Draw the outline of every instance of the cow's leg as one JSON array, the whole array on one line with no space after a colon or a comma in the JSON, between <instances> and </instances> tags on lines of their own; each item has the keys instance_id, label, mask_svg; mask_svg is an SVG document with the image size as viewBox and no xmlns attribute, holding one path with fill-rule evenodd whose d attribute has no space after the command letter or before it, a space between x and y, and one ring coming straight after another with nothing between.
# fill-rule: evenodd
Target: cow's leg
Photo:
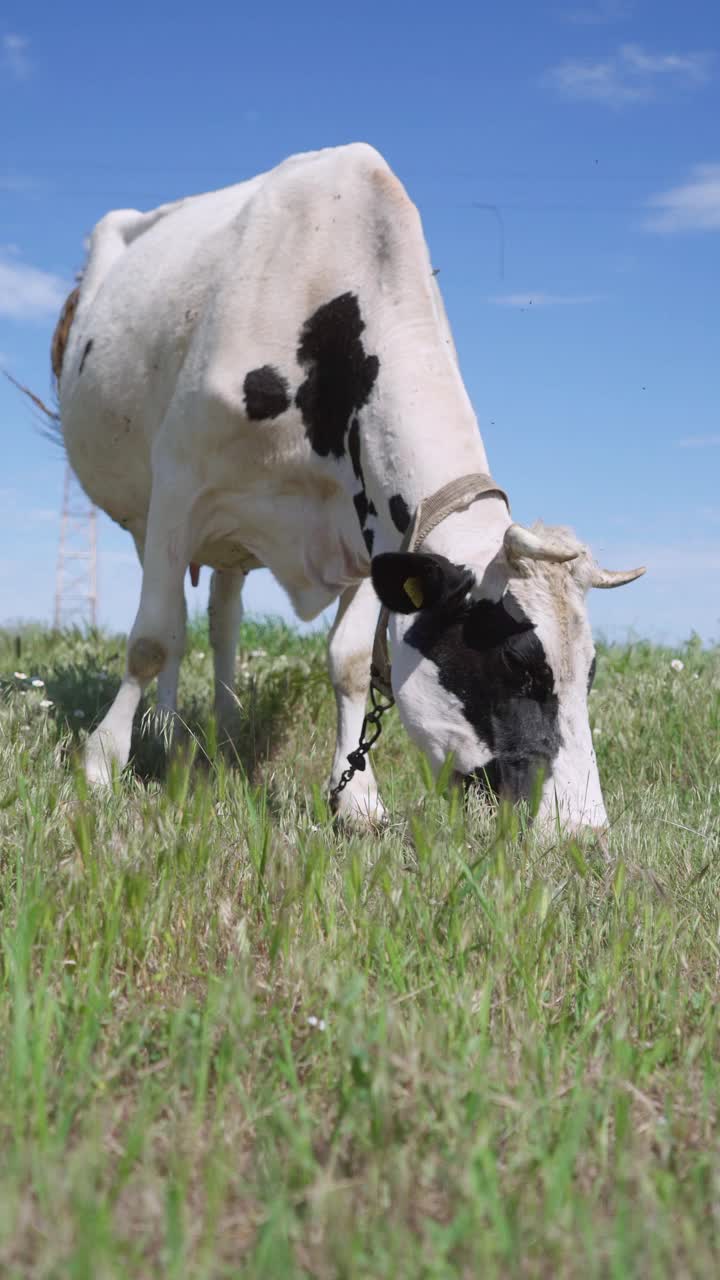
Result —
<instances>
[{"instance_id":1,"label":"cow's leg","mask_svg":"<svg viewBox=\"0 0 720 1280\"><path fill-rule=\"evenodd\" d=\"M235 709L237 705L234 695L235 663L239 631L242 618L242 592L245 576L242 571L216 571L212 574L208 607L210 641L213 650L215 685L214 705L218 728L224 737L229 735Z\"/></svg>"},{"instance_id":2,"label":"cow's leg","mask_svg":"<svg viewBox=\"0 0 720 1280\"><path fill-rule=\"evenodd\" d=\"M169 655L165 665L157 677L157 694L156 705L158 716L161 721L173 715L177 708L177 699L180 667L185 648L185 642L187 618L187 611L184 591L181 586L181 594L179 603L182 615L182 640L179 650L173 652Z\"/></svg>"},{"instance_id":3,"label":"cow's leg","mask_svg":"<svg viewBox=\"0 0 720 1280\"><path fill-rule=\"evenodd\" d=\"M184 650L184 641L182 652L169 658L165 666L157 678L157 692L155 721L158 729L164 729L169 719L176 712L180 665ZM144 524L131 529L140 565L143 566L146 529ZM183 589L181 602L185 631L187 619L187 612L184 591Z\"/></svg>"},{"instance_id":4,"label":"cow's leg","mask_svg":"<svg viewBox=\"0 0 720 1280\"><path fill-rule=\"evenodd\" d=\"M347 755L358 746L369 691L372 645L379 608L379 604L370 579L366 579L359 586L347 589L341 596L336 617L330 633L328 652L329 670L337 704L337 737L330 784L331 789L336 786L347 765ZM334 801L334 808L339 817L362 825L376 825L386 820L386 813L379 795L371 763L368 755L365 770L356 774Z\"/></svg>"},{"instance_id":5,"label":"cow's leg","mask_svg":"<svg viewBox=\"0 0 720 1280\"><path fill-rule=\"evenodd\" d=\"M186 525L178 522L178 513L190 510L189 494L181 492L175 475L173 486L157 486L153 489L144 548L141 600L128 643L126 670L117 695L105 717L88 739L85 750L85 771L90 782L102 784L110 782L113 764L122 769L128 761L134 716L146 685L167 668L177 668L183 653L185 638L184 578L190 551ZM170 683L174 676L169 676L164 692L171 692Z\"/></svg>"}]
</instances>

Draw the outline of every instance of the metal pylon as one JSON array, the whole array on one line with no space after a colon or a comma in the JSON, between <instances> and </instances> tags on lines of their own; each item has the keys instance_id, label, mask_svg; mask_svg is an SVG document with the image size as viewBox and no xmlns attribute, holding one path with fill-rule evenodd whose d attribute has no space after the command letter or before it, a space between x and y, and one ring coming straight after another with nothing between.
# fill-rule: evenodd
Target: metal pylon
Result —
<instances>
[{"instance_id":1,"label":"metal pylon","mask_svg":"<svg viewBox=\"0 0 720 1280\"><path fill-rule=\"evenodd\" d=\"M56 578L54 625L56 629L70 625L96 625L97 599L97 561L96 510L82 489L68 462L65 468L61 522Z\"/></svg>"}]
</instances>

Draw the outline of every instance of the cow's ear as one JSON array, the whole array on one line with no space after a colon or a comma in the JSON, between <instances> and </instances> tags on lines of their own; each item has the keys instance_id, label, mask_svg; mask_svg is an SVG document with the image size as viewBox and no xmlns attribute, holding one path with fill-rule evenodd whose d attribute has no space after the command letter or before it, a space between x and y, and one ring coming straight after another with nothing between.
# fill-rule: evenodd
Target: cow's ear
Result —
<instances>
[{"instance_id":1,"label":"cow's ear","mask_svg":"<svg viewBox=\"0 0 720 1280\"><path fill-rule=\"evenodd\" d=\"M382 553L373 558L371 565L372 581L380 601L392 612L408 614L421 610L438 608L451 609L457 606L467 593L473 582L473 574L464 567L457 566L441 555L417 553Z\"/></svg>"}]
</instances>

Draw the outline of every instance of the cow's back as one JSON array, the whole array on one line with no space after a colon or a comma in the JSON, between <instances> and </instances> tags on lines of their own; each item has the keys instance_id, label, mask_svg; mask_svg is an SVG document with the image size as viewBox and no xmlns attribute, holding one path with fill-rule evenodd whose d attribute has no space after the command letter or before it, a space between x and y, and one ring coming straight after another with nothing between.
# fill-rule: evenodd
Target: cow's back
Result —
<instances>
[{"instance_id":1,"label":"cow's back","mask_svg":"<svg viewBox=\"0 0 720 1280\"><path fill-rule=\"evenodd\" d=\"M302 320L328 297L358 285L375 267L368 259L368 241L379 234L372 212L378 190L369 191L368 174L386 176L386 197L413 207L380 155L364 143L291 157L275 169L236 186L182 200L147 213L125 210L106 215L93 231L79 303L65 353L60 391L61 418L69 457L91 498L122 523L147 510L150 488L150 452L170 406L180 395L200 403L206 395L230 398L242 385L242 370L266 365L275 351L294 361Z\"/></svg>"}]
</instances>

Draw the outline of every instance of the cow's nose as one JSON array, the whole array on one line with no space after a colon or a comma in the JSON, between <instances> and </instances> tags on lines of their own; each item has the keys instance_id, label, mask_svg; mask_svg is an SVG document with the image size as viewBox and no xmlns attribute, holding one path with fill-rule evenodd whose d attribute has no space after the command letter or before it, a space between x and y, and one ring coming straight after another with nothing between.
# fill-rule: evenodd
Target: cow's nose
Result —
<instances>
[{"instance_id":1,"label":"cow's nose","mask_svg":"<svg viewBox=\"0 0 720 1280\"><path fill-rule=\"evenodd\" d=\"M496 801L507 801L514 805L531 799L539 772L547 778L547 760L534 758L494 758L463 779L466 789L476 787L489 798Z\"/></svg>"}]
</instances>

